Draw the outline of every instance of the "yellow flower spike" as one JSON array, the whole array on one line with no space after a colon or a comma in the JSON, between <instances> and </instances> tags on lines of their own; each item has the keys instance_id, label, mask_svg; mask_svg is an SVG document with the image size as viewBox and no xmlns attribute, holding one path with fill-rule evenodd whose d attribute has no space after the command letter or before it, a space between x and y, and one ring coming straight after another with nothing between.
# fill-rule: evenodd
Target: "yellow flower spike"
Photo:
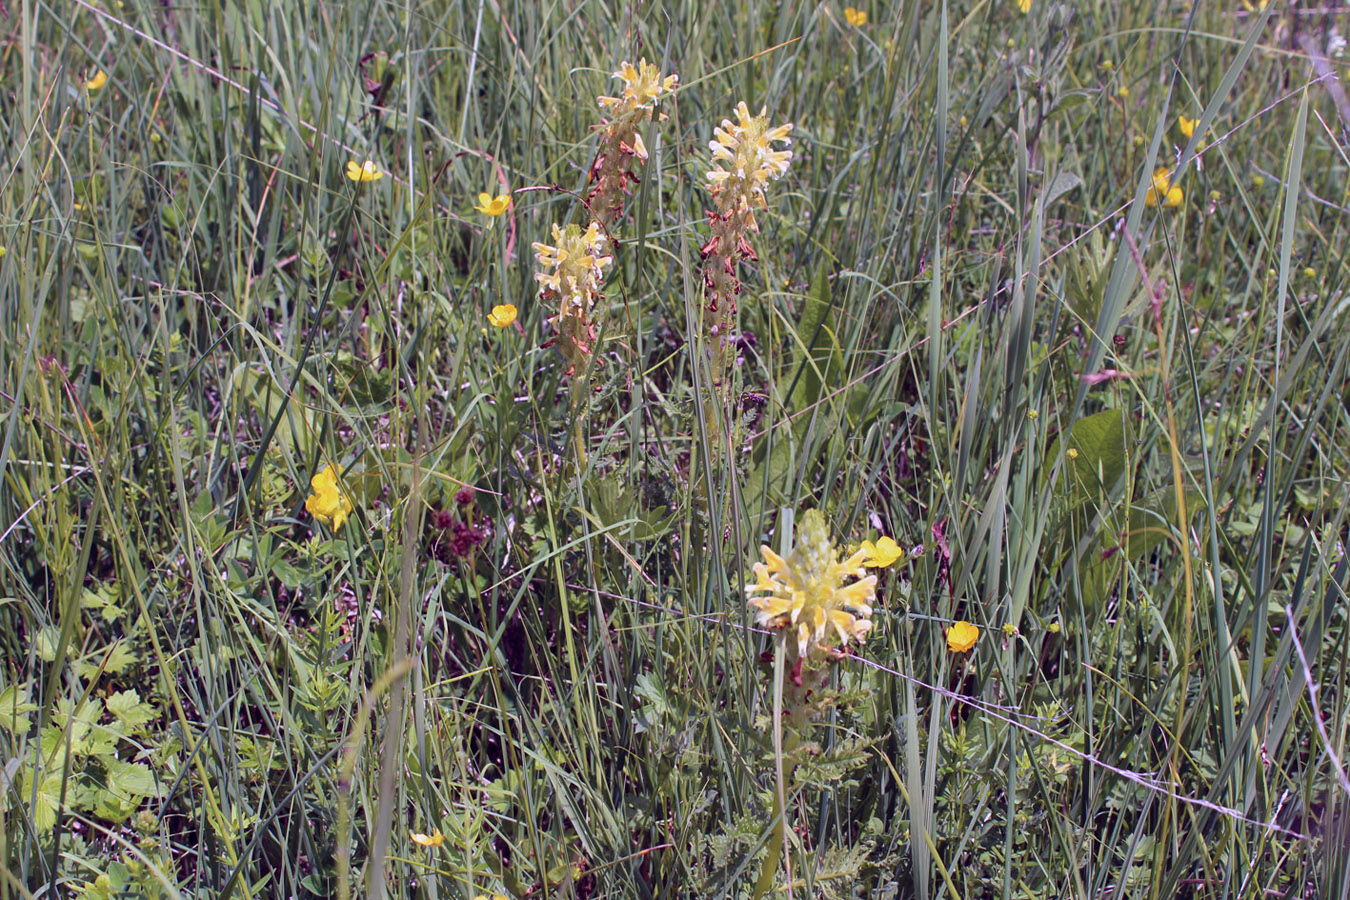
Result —
<instances>
[{"instance_id":1,"label":"yellow flower spike","mask_svg":"<svg viewBox=\"0 0 1350 900\"><path fill-rule=\"evenodd\" d=\"M502 194L494 197L488 193L478 193L478 205L474 206L474 209L490 217L500 216L508 210L510 205L510 194Z\"/></svg>"},{"instance_id":2,"label":"yellow flower spike","mask_svg":"<svg viewBox=\"0 0 1350 900\"><path fill-rule=\"evenodd\" d=\"M312 493L306 500L305 509L321 523L330 525L335 532L342 527L354 508L339 482L337 470L330 464L311 478Z\"/></svg>"},{"instance_id":3,"label":"yellow flower spike","mask_svg":"<svg viewBox=\"0 0 1350 900\"><path fill-rule=\"evenodd\" d=\"M88 91L93 92L100 90L107 84L109 77L105 70L99 69L91 78L85 82L85 87Z\"/></svg>"},{"instance_id":4,"label":"yellow flower spike","mask_svg":"<svg viewBox=\"0 0 1350 900\"><path fill-rule=\"evenodd\" d=\"M1198 119L1192 119L1188 118L1183 114L1178 117L1178 127L1181 133L1188 139L1193 137L1195 128L1198 123Z\"/></svg>"},{"instance_id":5,"label":"yellow flower spike","mask_svg":"<svg viewBox=\"0 0 1350 900\"><path fill-rule=\"evenodd\" d=\"M430 835L415 832L410 835L413 842L425 848L432 848L437 847L443 844L445 839L437 827Z\"/></svg>"},{"instance_id":6,"label":"yellow flower spike","mask_svg":"<svg viewBox=\"0 0 1350 900\"><path fill-rule=\"evenodd\" d=\"M361 164L350 160L346 165L346 177L353 182L372 182L381 179L385 173L381 172L372 160L367 159Z\"/></svg>"},{"instance_id":7,"label":"yellow flower spike","mask_svg":"<svg viewBox=\"0 0 1350 900\"><path fill-rule=\"evenodd\" d=\"M953 653L962 653L970 651L978 640L980 631L978 627L967 621L962 620L954 623L947 631L947 643L949 651Z\"/></svg>"},{"instance_id":8,"label":"yellow flower spike","mask_svg":"<svg viewBox=\"0 0 1350 900\"><path fill-rule=\"evenodd\" d=\"M844 10L844 17L847 24L854 27L862 27L866 25L868 20L868 15L866 11L856 9L852 7L846 7Z\"/></svg>"},{"instance_id":9,"label":"yellow flower spike","mask_svg":"<svg viewBox=\"0 0 1350 900\"><path fill-rule=\"evenodd\" d=\"M860 548L865 554L862 566L872 568L884 568L888 567L903 557L905 552L890 536L883 536L874 544L870 541L864 540Z\"/></svg>"},{"instance_id":10,"label":"yellow flower spike","mask_svg":"<svg viewBox=\"0 0 1350 900\"><path fill-rule=\"evenodd\" d=\"M754 583L746 585L746 592L758 626L776 629L790 629L796 640L799 657L805 657L816 647L828 650L835 636L841 646L852 640L861 642L871 627L872 602L875 598L876 576L866 574L862 564L866 554L862 549L842 560L828 534L824 516L817 510L809 510L801 518L792 552L785 559L766 546L761 546L762 561L753 566Z\"/></svg>"},{"instance_id":11,"label":"yellow flower spike","mask_svg":"<svg viewBox=\"0 0 1350 900\"><path fill-rule=\"evenodd\" d=\"M518 314L517 308L511 304L502 304L494 306L487 316L489 323L495 327L500 328L505 328L515 322Z\"/></svg>"}]
</instances>

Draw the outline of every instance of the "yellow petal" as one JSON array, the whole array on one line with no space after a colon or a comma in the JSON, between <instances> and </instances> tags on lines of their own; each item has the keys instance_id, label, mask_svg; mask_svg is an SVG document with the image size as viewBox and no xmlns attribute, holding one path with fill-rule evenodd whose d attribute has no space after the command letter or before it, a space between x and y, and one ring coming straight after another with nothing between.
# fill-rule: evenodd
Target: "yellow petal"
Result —
<instances>
[{"instance_id":1,"label":"yellow petal","mask_svg":"<svg viewBox=\"0 0 1350 900\"><path fill-rule=\"evenodd\" d=\"M90 91L97 91L105 86L109 77L107 73L100 69L89 80L85 82L86 89Z\"/></svg>"},{"instance_id":2,"label":"yellow petal","mask_svg":"<svg viewBox=\"0 0 1350 900\"><path fill-rule=\"evenodd\" d=\"M411 833L411 839L418 845L429 848L440 846L444 841L444 837L437 827L430 835L419 833Z\"/></svg>"}]
</instances>

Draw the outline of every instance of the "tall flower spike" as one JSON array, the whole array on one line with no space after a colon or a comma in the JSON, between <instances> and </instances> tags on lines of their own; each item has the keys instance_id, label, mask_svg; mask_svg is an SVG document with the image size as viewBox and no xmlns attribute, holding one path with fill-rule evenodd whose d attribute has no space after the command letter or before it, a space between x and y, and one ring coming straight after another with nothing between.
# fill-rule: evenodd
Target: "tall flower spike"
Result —
<instances>
[{"instance_id":1,"label":"tall flower spike","mask_svg":"<svg viewBox=\"0 0 1350 900\"><path fill-rule=\"evenodd\" d=\"M596 99L606 116L598 127L600 134L598 151L590 169L588 181L592 186L587 200L596 219L608 229L613 229L621 217L628 184L640 181L633 170L645 163L648 153L638 129L642 124L652 119L657 101L674 90L678 84L678 76L673 74L662 78L658 69L643 59L635 66L625 60L613 75L625 84L618 97L601 96Z\"/></svg>"},{"instance_id":2,"label":"tall flower spike","mask_svg":"<svg viewBox=\"0 0 1350 900\"><path fill-rule=\"evenodd\" d=\"M759 230L754 211L768 207L764 192L768 183L784 175L793 156L791 149L774 149L774 144L790 144L791 123L770 128L765 108L758 116L752 116L743 100L736 108L737 121L724 120L709 144L711 164L705 178L715 208L707 212L711 235L702 248L707 315L705 319L714 355L713 378L721 379L727 330L736 311L736 298L742 289L737 272L739 261L757 259L748 238Z\"/></svg>"},{"instance_id":3,"label":"tall flower spike","mask_svg":"<svg viewBox=\"0 0 1350 900\"><path fill-rule=\"evenodd\" d=\"M863 566L865 554L862 550L841 559L829 535L823 515L817 510L809 510L803 515L792 552L784 559L766 546L760 546L764 561L753 566L754 583L746 585L749 605L754 609L757 624L774 629L794 628L799 658L805 658L816 646L828 650L836 637L841 646L852 640L861 642L871 627L872 602L875 598L876 576L867 574Z\"/></svg>"},{"instance_id":4,"label":"tall flower spike","mask_svg":"<svg viewBox=\"0 0 1350 900\"><path fill-rule=\"evenodd\" d=\"M540 284L543 298L556 303L559 312L548 320L558 334L556 339L564 356L572 367L590 353L595 334L591 314L593 303L601 294L606 269L612 264L612 256L604 254L605 240L597 223L593 222L584 230L572 223L562 230L555 222L552 227L553 245L536 242L532 245L540 268L535 277Z\"/></svg>"}]
</instances>

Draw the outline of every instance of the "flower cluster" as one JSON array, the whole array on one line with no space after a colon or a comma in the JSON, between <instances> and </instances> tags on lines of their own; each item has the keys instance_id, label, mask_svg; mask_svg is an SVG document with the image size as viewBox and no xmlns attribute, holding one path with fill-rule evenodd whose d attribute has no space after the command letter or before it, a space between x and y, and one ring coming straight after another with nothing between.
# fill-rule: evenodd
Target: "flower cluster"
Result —
<instances>
[{"instance_id":1,"label":"flower cluster","mask_svg":"<svg viewBox=\"0 0 1350 900\"><path fill-rule=\"evenodd\" d=\"M625 84L618 97L601 96L596 99L606 116L598 127L600 133L599 148L590 169L588 181L592 186L588 196L588 203L597 221L607 228L612 228L621 217L628 184L640 181L633 171L635 159L641 165L648 157L648 152L637 129L654 116L656 103L662 96L675 90L679 80L678 75L661 76L658 68L643 59L635 66L625 60L613 75Z\"/></svg>"},{"instance_id":2,"label":"flower cluster","mask_svg":"<svg viewBox=\"0 0 1350 900\"><path fill-rule=\"evenodd\" d=\"M605 241L596 222L592 222L584 231L573 223L562 229L556 224L552 225L553 245L535 242L533 247L540 270L535 274L544 298L557 304L558 313L548 320L558 336L554 339L572 368L591 352L596 330L590 316L593 303L600 296L606 269L612 264L613 257L604 253Z\"/></svg>"},{"instance_id":3,"label":"flower cluster","mask_svg":"<svg viewBox=\"0 0 1350 900\"><path fill-rule=\"evenodd\" d=\"M467 558L476 550L486 544L489 536L486 527L477 523L477 517L473 508L474 492L466 487L455 494L455 509L440 509L432 511L429 521L431 528L437 533L432 539L432 550L440 561L446 563Z\"/></svg>"},{"instance_id":4,"label":"flower cluster","mask_svg":"<svg viewBox=\"0 0 1350 900\"><path fill-rule=\"evenodd\" d=\"M312 494L306 499L305 508L319 522L330 525L335 532L340 529L353 510L354 506L340 483L336 469L330 464L311 478Z\"/></svg>"},{"instance_id":5,"label":"flower cluster","mask_svg":"<svg viewBox=\"0 0 1350 900\"><path fill-rule=\"evenodd\" d=\"M736 269L742 259L757 259L748 238L759 230L754 210L767 208L765 192L768 183L781 177L786 171L793 156L791 149L774 149L774 144L790 144L791 123L770 128L765 108L754 117L743 100L736 108L737 121L723 120L710 143L711 165L705 177L715 207L707 212L711 234L701 249L704 266L704 283L708 314L705 318L714 353L714 377L720 378L727 329L736 310L735 298L742 291Z\"/></svg>"},{"instance_id":6,"label":"flower cluster","mask_svg":"<svg viewBox=\"0 0 1350 900\"><path fill-rule=\"evenodd\" d=\"M764 560L753 567L755 582L746 586L749 605L754 609L757 624L774 629L794 628L797 641L798 658L805 658L816 646L828 651L835 636L843 646L851 640L860 642L871 628L872 601L875 597L877 577L866 573L863 563L867 555L862 548L847 558L841 558L829 536L824 517L818 510L810 510L803 515L792 552L784 559L766 546L760 547Z\"/></svg>"}]
</instances>

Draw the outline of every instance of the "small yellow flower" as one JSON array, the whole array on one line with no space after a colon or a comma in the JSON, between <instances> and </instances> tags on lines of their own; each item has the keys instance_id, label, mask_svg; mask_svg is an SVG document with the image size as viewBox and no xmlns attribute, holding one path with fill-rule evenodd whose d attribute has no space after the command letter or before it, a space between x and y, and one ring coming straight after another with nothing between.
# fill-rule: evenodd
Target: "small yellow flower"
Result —
<instances>
[{"instance_id":1,"label":"small yellow flower","mask_svg":"<svg viewBox=\"0 0 1350 900\"><path fill-rule=\"evenodd\" d=\"M1178 126L1181 133L1188 139L1193 137L1195 128L1198 123L1198 119L1192 119L1188 118L1183 114L1178 117Z\"/></svg>"},{"instance_id":2,"label":"small yellow flower","mask_svg":"<svg viewBox=\"0 0 1350 900\"><path fill-rule=\"evenodd\" d=\"M498 328L504 328L509 326L516 320L518 313L517 308L511 304L501 304L493 307L487 318L490 324Z\"/></svg>"},{"instance_id":3,"label":"small yellow flower","mask_svg":"<svg viewBox=\"0 0 1350 900\"><path fill-rule=\"evenodd\" d=\"M1119 98L1128 98L1130 91L1129 86L1121 84L1117 89L1116 93Z\"/></svg>"},{"instance_id":4,"label":"small yellow flower","mask_svg":"<svg viewBox=\"0 0 1350 900\"><path fill-rule=\"evenodd\" d=\"M1184 198L1184 194L1180 188L1171 184L1170 173L1166 167L1158 167L1153 174L1152 184L1145 199L1146 205L1151 208L1159 206L1159 198L1162 198L1162 206L1169 208L1174 208L1180 206Z\"/></svg>"},{"instance_id":5,"label":"small yellow flower","mask_svg":"<svg viewBox=\"0 0 1350 900\"><path fill-rule=\"evenodd\" d=\"M97 91L103 88L109 80L109 76L105 71L100 69L90 79L85 82L85 86L88 91Z\"/></svg>"},{"instance_id":6,"label":"small yellow flower","mask_svg":"<svg viewBox=\"0 0 1350 900\"><path fill-rule=\"evenodd\" d=\"M478 204L474 209L490 217L498 217L507 211L510 205L510 194L502 194L494 197L488 193L478 193Z\"/></svg>"},{"instance_id":7,"label":"small yellow flower","mask_svg":"<svg viewBox=\"0 0 1350 900\"><path fill-rule=\"evenodd\" d=\"M1065 453L1066 457L1070 460L1075 460L1078 458L1079 454L1078 450L1075 448L1068 448Z\"/></svg>"},{"instance_id":8,"label":"small yellow flower","mask_svg":"<svg viewBox=\"0 0 1350 900\"><path fill-rule=\"evenodd\" d=\"M481 894L473 898L473 900L509 900L509 898L499 894L493 894L489 895Z\"/></svg>"},{"instance_id":9,"label":"small yellow flower","mask_svg":"<svg viewBox=\"0 0 1350 900\"><path fill-rule=\"evenodd\" d=\"M1006 623L1002 626L1002 630L1006 638L1011 638L1015 636L1019 633L1016 625L1012 623Z\"/></svg>"},{"instance_id":10,"label":"small yellow flower","mask_svg":"<svg viewBox=\"0 0 1350 900\"><path fill-rule=\"evenodd\" d=\"M437 827L430 835L415 832L411 834L411 840L420 846L427 848L437 847L443 844L445 839Z\"/></svg>"},{"instance_id":11,"label":"small yellow flower","mask_svg":"<svg viewBox=\"0 0 1350 900\"><path fill-rule=\"evenodd\" d=\"M3 259L7 254L7 248L0 244L0 259Z\"/></svg>"},{"instance_id":12,"label":"small yellow flower","mask_svg":"<svg viewBox=\"0 0 1350 900\"><path fill-rule=\"evenodd\" d=\"M861 27L866 25L868 20L868 16L866 11L856 9L852 7L846 7L844 10L844 17L847 24L854 27Z\"/></svg>"},{"instance_id":13,"label":"small yellow flower","mask_svg":"<svg viewBox=\"0 0 1350 900\"><path fill-rule=\"evenodd\" d=\"M346 165L346 175L352 182L369 182L376 181L382 178L384 173L380 171L372 160L367 159L361 164L350 160Z\"/></svg>"},{"instance_id":14,"label":"small yellow flower","mask_svg":"<svg viewBox=\"0 0 1350 900\"><path fill-rule=\"evenodd\" d=\"M1018 6L1020 11L1025 14L1030 12L1032 0L1017 0Z\"/></svg>"},{"instance_id":15,"label":"small yellow flower","mask_svg":"<svg viewBox=\"0 0 1350 900\"><path fill-rule=\"evenodd\" d=\"M353 505L340 484L336 470L331 464L311 478L312 493L306 500L305 507L319 522L330 525L336 531L340 529L353 510Z\"/></svg>"},{"instance_id":16,"label":"small yellow flower","mask_svg":"<svg viewBox=\"0 0 1350 900\"><path fill-rule=\"evenodd\" d=\"M1242 6L1249 12L1255 13L1264 11L1269 4L1271 0L1259 0L1254 4L1248 0L1242 0Z\"/></svg>"},{"instance_id":17,"label":"small yellow flower","mask_svg":"<svg viewBox=\"0 0 1350 900\"><path fill-rule=\"evenodd\" d=\"M1048 627L1048 631L1053 634L1059 633L1061 629L1061 624L1057 621L1053 621Z\"/></svg>"},{"instance_id":18,"label":"small yellow flower","mask_svg":"<svg viewBox=\"0 0 1350 900\"><path fill-rule=\"evenodd\" d=\"M1251 184L1254 189L1259 190L1265 185L1265 177L1259 174L1254 174L1251 178Z\"/></svg>"},{"instance_id":19,"label":"small yellow flower","mask_svg":"<svg viewBox=\"0 0 1350 900\"><path fill-rule=\"evenodd\" d=\"M886 568L904 556L905 551L889 536L882 536L874 545L871 541L863 540L860 548L865 554L863 566L873 568Z\"/></svg>"},{"instance_id":20,"label":"small yellow flower","mask_svg":"<svg viewBox=\"0 0 1350 900\"><path fill-rule=\"evenodd\" d=\"M954 623L947 631L947 643L949 651L953 653L961 653L971 651L979 637L979 628L970 622L962 620Z\"/></svg>"}]
</instances>

